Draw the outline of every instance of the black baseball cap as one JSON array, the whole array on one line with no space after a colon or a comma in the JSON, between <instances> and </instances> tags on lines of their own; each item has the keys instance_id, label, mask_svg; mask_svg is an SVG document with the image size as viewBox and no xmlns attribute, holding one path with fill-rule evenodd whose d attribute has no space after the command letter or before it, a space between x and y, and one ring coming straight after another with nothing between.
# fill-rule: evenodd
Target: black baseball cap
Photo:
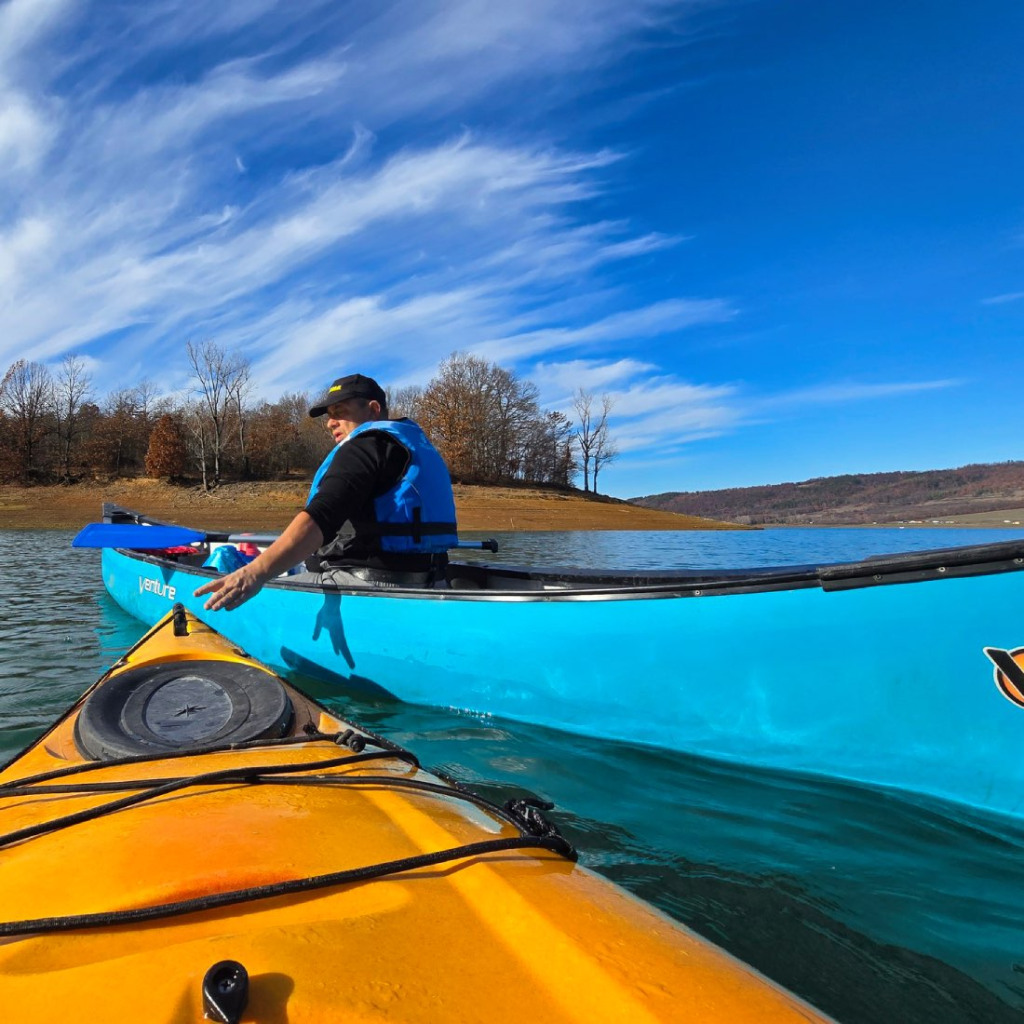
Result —
<instances>
[{"instance_id":1,"label":"black baseball cap","mask_svg":"<svg viewBox=\"0 0 1024 1024\"><path fill-rule=\"evenodd\" d=\"M374 379L361 374L351 374L335 380L326 391L317 398L309 410L310 417L318 417L324 414L329 406L346 399L359 398L378 401L384 407L386 403L386 396L384 391Z\"/></svg>"}]
</instances>

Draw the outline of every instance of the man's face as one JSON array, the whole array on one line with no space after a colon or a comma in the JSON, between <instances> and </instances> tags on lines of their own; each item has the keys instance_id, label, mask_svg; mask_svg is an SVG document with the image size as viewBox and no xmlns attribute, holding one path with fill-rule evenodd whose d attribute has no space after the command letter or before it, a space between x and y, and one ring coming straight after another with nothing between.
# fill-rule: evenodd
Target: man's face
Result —
<instances>
[{"instance_id":1,"label":"man's face","mask_svg":"<svg viewBox=\"0 0 1024 1024\"><path fill-rule=\"evenodd\" d=\"M380 418L381 408L377 401L354 398L340 401L328 407L326 425L336 443L341 443L359 424Z\"/></svg>"}]
</instances>

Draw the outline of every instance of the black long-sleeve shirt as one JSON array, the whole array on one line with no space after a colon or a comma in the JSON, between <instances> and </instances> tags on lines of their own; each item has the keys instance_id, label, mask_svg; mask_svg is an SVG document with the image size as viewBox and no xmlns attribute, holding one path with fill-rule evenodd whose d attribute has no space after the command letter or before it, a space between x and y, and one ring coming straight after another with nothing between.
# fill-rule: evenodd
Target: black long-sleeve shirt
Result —
<instances>
[{"instance_id":1,"label":"black long-sleeve shirt","mask_svg":"<svg viewBox=\"0 0 1024 1024\"><path fill-rule=\"evenodd\" d=\"M339 447L305 510L323 534L324 544L315 556L306 563L313 572L322 569L326 560L331 566L359 565L398 571L425 571L431 566L431 556L422 554L398 554L382 552L378 535L359 534L353 524L377 522L374 500L395 487L408 467L410 460L409 452L398 440L383 431L366 430Z\"/></svg>"}]
</instances>

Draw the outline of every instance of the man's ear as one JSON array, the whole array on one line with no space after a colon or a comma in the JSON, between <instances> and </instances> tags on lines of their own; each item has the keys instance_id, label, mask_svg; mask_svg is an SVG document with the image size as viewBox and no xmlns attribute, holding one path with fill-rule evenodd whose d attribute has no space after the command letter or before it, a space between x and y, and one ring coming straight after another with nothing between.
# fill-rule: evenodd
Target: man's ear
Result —
<instances>
[{"instance_id":1,"label":"man's ear","mask_svg":"<svg viewBox=\"0 0 1024 1024\"><path fill-rule=\"evenodd\" d=\"M368 408L371 413L374 420L378 420L381 418L382 410L380 402L372 398L368 403Z\"/></svg>"}]
</instances>

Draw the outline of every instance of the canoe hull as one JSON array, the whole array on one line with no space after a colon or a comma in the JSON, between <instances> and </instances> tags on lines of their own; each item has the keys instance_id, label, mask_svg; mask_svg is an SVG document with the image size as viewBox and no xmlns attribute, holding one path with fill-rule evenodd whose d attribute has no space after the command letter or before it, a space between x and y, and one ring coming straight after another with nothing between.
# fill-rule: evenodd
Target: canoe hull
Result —
<instances>
[{"instance_id":1,"label":"canoe hull","mask_svg":"<svg viewBox=\"0 0 1024 1024\"><path fill-rule=\"evenodd\" d=\"M448 592L431 598L391 592L336 592L268 586L238 612L205 613L214 627L279 672L295 671L357 690L390 694L405 701L465 709L582 733L780 769L820 773L946 798L1013 815L1024 810L1024 770L1017 752L1024 729L1024 711L1001 696L983 648L1024 646L1024 574L1004 572L922 582L831 591L811 586L704 596L608 594L570 600L558 595L510 595L503 600ZM133 552L105 550L103 582L124 610L149 625L159 619L176 599L198 613L203 602L191 593L205 578L187 569Z\"/></svg>"}]
</instances>

